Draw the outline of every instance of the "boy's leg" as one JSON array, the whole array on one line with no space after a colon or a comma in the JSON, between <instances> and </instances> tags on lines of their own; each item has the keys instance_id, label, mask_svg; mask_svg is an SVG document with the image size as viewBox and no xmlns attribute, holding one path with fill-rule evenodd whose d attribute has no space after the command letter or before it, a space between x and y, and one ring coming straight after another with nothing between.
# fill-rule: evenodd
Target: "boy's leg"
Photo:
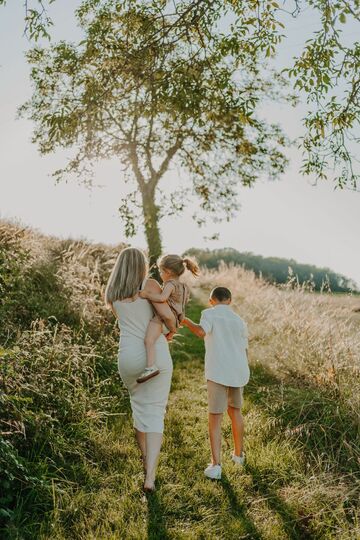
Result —
<instances>
[{"instance_id":1,"label":"boy's leg","mask_svg":"<svg viewBox=\"0 0 360 540\"><path fill-rule=\"evenodd\" d=\"M243 417L241 413L241 409L235 408L228 406L228 413L230 417L231 421L232 428L232 432L234 444L234 455L241 456L243 452L244 440L244 424Z\"/></svg>"},{"instance_id":2,"label":"boy's leg","mask_svg":"<svg viewBox=\"0 0 360 540\"><path fill-rule=\"evenodd\" d=\"M227 392L226 387L213 381L209 380L207 381L208 399L208 406L209 410L208 421L210 443L211 447L212 461L212 465L220 465L221 461L221 440L222 436L221 431L221 426L223 413L226 409L227 401Z\"/></svg>"},{"instance_id":3,"label":"boy's leg","mask_svg":"<svg viewBox=\"0 0 360 540\"><path fill-rule=\"evenodd\" d=\"M219 413L214 414L209 412L208 418L209 434L211 450L212 458L212 465L221 465L221 426L223 414Z\"/></svg>"},{"instance_id":4,"label":"boy's leg","mask_svg":"<svg viewBox=\"0 0 360 540\"><path fill-rule=\"evenodd\" d=\"M238 388L229 388L228 393L228 413L231 420L233 440L234 442L234 455L239 457L243 455L244 441L244 422L243 417L241 412L242 398L242 389Z\"/></svg>"},{"instance_id":5,"label":"boy's leg","mask_svg":"<svg viewBox=\"0 0 360 540\"><path fill-rule=\"evenodd\" d=\"M153 366L155 362L155 344L157 340L161 334L162 330L162 325L161 321L157 321L154 317L149 323L147 329L144 341L146 350L146 363L147 367Z\"/></svg>"}]
</instances>

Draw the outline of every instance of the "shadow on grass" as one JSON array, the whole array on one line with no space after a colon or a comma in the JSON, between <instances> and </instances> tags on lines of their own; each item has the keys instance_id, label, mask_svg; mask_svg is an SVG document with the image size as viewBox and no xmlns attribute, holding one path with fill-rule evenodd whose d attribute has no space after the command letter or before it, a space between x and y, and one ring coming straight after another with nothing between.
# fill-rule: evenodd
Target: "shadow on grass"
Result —
<instances>
[{"instance_id":1,"label":"shadow on grass","mask_svg":"<svg viewBox=\"0 0 360 540\"><path fill-rule=\"evenodd\" d=\"M262 536L252 521L247 515L247 509L245 505L239 501L227 476L223 472L221 482L218 483L222 488L229 501L231 513L236 519L240 520L243 525L248 538L251 538L251 540L261 540Z\"/></svg>"},{"instance_id":2,"label":"shadow on grass","mask_svg":"<svg viewBox=\"0 0 360 540\"><path fill-rule=\"evenodd\" d=\"M164 540L171 539L167 531L166 524L164 517L165 512L162 504L159 498L158 492L154 492L147 495L148 512L148 540Z\"/></svg>"},{"instance_id":3,"label":"shadow on grass","mask_svg":"<svg viewBox=\"0 0 360 540\"><path fill-rule=\"evenodd\" d=\"M272 487L273 483L264 476L264 472L257 468L246 464L246 471L252 475L253 485L253 490L267 500L266 501L269 508L281 518L283 526L290 540L309 540L313 538L313 535L309 531L304 517L302 522L298 515L277 495L276 490Z\"/></svg>"},{"instance_id":4,"label":"shadow on grass","mask_svg":"<svg viewBox=\"0 0 360 540\"><path fill-rule=\"evenodd\" d=\"M264 411L267 416L272 419L270 431L266 431L266 439L272 438L279 441L288 440L302 452L306 461L316 467L339 474L346 474L349 479L357 474L359 454L358 444L359 428L353 415L339 399L334 391L316 385L305 379L290 375L279 378L270 370L262 365L252 366L252 378L246 390L246 396L249 401ZM282 498L278 496L273 474L269 471L272 478L267 477L266 471L247 464L245 469L252 475L254 490L266 499L269 508L281 518L285 530L291 540L314 538L311 532L311 516L302 516L285 504ZM356 507L357 503L355 489L352 496L348 502L349 506Z\"/></svg>"},{"instance_id":5,"label":"shadow on grass","mask_svg":"<svg viewBox=\"0 0 360 540\"><path fill-rule=\"evenodd\" d=\"M252 366L252 377L246 388L246 399L258 406L270 417L274 419L272 430L274 437L285 437L298 444L305 453L307 461L311 461L315 463L326 462L327 467L339 473L355 473L358 469L358 461L360 457L358 446L360 429L356 419L331 389L313 384L304 378L287 375L280 379L273 372L262 365Z\"/></svg>"}]
</instances>

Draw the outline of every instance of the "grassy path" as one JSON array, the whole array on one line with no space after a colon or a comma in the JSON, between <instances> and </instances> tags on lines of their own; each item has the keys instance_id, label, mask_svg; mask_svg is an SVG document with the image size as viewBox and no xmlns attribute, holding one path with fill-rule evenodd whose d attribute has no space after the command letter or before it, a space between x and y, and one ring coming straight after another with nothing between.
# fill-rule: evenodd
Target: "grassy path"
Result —
<instances>
[{"instance_id":1,"label":"grassy path","mask_svg":"<svg viewBox=\"0 0 360 540\"><path fill-rule=\"evenodd\" d=\"M159 469L157 493L147 499L142 496L143 473L133 433L128 395L120 383L116 365L117 347L116 323L103 303L103 288L109 269L109 248L38 237L25 232L16 243L10 229L2 253L8 262L0 277L7 286L1 308L3 325L0 330L0 538L5 540L250 539L279 540L285 539L360 540L359 498L360 488L359 370L356 364L360 351L357 327L348 323L352 299L308 294L301 290L279 290L240 268L221 268L215 273L204 272L195 290L202 298L215 282L233 289L234 303L250 325L251 379L245 390L246 466L237 470L229 459L231 440L229 420L224 420L223 481L213 483L202 476L210 455L207 436L206 388L203 373L203 343L185 330L172 348L174 373ZM202 307L194 301L186 312L197 321Z\"/></svg>"},{"instance_id":2,"label":"grassy path","mask_svg":"<svg viewBox=\"0 0 360 540\"><path fill-rule=\"evenodd\" d=\"M321 463L316 466L316 458L322 456L327 449L326 433L316 439L318 446L315 453L293 435L301 426L316 425L322 413L316 407L317 392L308 387L304 388L295 379L285 384L253 356L251 381L245 391L244 413L245 417L247 462L245 468L237 469L228 457L232 448L229 419L224 420L223 461L223 479L219 482L205 479L202 472L209 460L207 428L206 388L203 373L203 343L184 329L177 342L172 347L174 373L166 424L164 442L158 474L156 493L147 498L142 495L143 472L133 435L128 399L121 399L119 412L100 425L96 424L84 434L85 445L77 457L75 449L67 460L67 469L57 469L54 478L53 510L24 527L20 525L7 536L12 539L28 538L85 540L159 539L267 539L271 540L319 538L356 539L356 523L350 511L354 501L348 501L349 509L337 507L333 484L328 484ZM188 312L190 317L198 320L202 306L193 302ZM118 375L114 374L115 389L119 387ZM327 407L337 407L329 398ZM325 430L320 421L318 433ZM322 396L321 407L327 403ZM109 358L115 352L110 347Z\"/></svg>"},{"instance_id":3,"label":"grassy path","mask_svg":"<svg viewBox=\"0 0 360 540\"><path fill-rule=\"evenodd\" d=\"M354 538L338 519L326 500L326 489L319 485L318 497L307 499L307 489L314 479L302 451L281 429L271 411L279 401L273 400L283 392L276 378L262 367L253 367L252 378L245 394L246 446L248 460L244 469L235 468L229 458L231 447L230 425L227 418L224 423L223 460L223 478L221 482L213 482L203 478L203 470L209 459L207 432L206 389L203 377L203 343L184 330L179 342L173 346L174 370L173 382L167 418L164 444L159 468L157 493L145 499L141 492L143 477L137 451L133 439L129 407L125 405L123 415L109 422L102 432L93 431L92 454L87 465L86 478L79 482L84 486L69 496L68 489L63 500L55 501L55 510L51 516L52 532L44 531L42 538L101 539L261 539ZM197 321L201 309L199 305L192 305L190 315ZM293 404L303 397L299 393Z\"/></svg>"},{"instance_id":4,"label":"grassy path","mask_svg":"<svg viewBox=\"0 0 360 540\"><path fill-rule=\"evenodd\" d=\"M185 336L178 349L174 351L175 371L168 418L168 425L164 450L165 457L160 468L159 481L161 488L156 497L149 505L148 522L148 538L222 538L226 539L249 538L307 538L306 528L297 521L291 510L276 493L277 487L294 477L298 456L291 448L279 447L269 436L266 418L259 407L250 402L256 398L255 384L251 387L245 399L244 412L246 416L248 463L244 470L234 467L228 455L232 449L229 419L224 418L223 464L223 478L221 482L213 482L203 478L203 470L209 460L209 449L207 435L207 415L206 388L203 373L203 343L184 330ZM191 316L198 320L201 307L193 306Z\"/></svg>"}]
</instances>

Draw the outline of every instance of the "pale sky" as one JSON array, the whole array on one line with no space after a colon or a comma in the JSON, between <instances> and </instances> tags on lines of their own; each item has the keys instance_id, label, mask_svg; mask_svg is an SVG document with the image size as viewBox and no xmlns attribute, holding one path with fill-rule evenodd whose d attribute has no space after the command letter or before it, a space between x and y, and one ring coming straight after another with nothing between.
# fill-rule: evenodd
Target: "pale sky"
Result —
<instances>
[{"instance_id":1,"label":"pale sky","mask_svg":"<svg viewBox=\"0 0 360 540\"><path fill-rule=\"evenodd\" d=\"M24 52L29 46L23 35L23 3L10 2L6 8L0 9L0 218L16 219L45 233L63 237L81 238L110 244L126 241L117 211L122 196L126 193L119 164L114 161L98 164L96 182L102 186L89 191L75 181L55 186L50 174L65 163L66 152L44 157L39 155L36 147L30 141L32 126L30 121L15 119L17 107L29 97L31 92ZM299 262L325 266L354 279L360 286L360 257L359 240L360 218L360 193L347 190L336 190L329 181L314 186L298 173L301 155L295 148L288 152L291 162L282 179L276 182L263 181L250 188L242 188L240 193L241 209L236 218L230 223L210 225L205 229L199 229L193 221L190 207L180 218L164 218L161 223L164 251L179 252L191 247L205 247L212 248L229 247L262 255L293 258ZM288 25L288 38L277 61L282 66L298 51L310 31L316 29L316 22L308 12L301 19ZM302 134L301 119L305 112L303 105L295 109L286 106L264 106L267 118L279 121L291 138ZM74 2L67 0L57 0L52 9L56 25L52 32L55 38L68 38L76 40L79 34L71 21ZM142 231L131 241L135 246L146 247ZM218 241L203 240L216 232L221 232Z\"/></svg>"}]
</instances>

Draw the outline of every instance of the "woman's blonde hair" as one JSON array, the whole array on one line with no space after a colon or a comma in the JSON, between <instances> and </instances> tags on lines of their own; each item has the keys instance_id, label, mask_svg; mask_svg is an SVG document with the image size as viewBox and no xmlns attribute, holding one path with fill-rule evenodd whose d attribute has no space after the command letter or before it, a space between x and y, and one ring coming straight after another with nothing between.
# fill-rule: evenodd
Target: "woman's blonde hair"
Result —
<instances>
[{"instance_id":1,"label":"woman's blonde hair","mask_svg":"<svg viewBox=\"0 0 360 540\"><path fill-rule=\"evenodd\" d=\"M122 250L118 256L108 281L105 292L105 301L108 306L117 300L123 300L127 298L132 298L139 291L140 287L148 272L148 263L145 255L140 249L128 247Z\"/></svg>"},{"instance_id":2,"label":"woman's blonde hair","mask_svg":"<svg viewBox=\"0 0 360 540\"><path fill-rule=\"evenodd\" d=\"M158 261L158 266L160 270L162 268L168 270L178 276L181 276L185 271L186 267L194 276L198 276L200 272L199 266L195 260L188 257L183 258L177 255L170 254L161 257Z\"/></svg>"}]
</instances>

